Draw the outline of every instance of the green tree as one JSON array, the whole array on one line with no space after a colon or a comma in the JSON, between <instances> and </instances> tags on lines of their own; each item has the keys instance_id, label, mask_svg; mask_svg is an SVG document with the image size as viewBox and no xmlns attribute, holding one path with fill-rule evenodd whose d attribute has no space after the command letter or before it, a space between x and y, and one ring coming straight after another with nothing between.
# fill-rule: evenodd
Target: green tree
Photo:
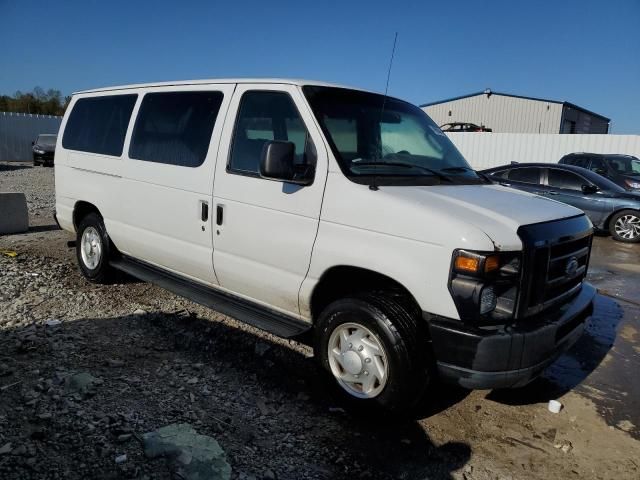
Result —
<instances>
[{"instance_id":1,"label":"green tree","mask_svg":"<svg viewBox=\"0 0 640 480\"><path fill-rule=\"evenodd\" d=\"M15 92L13 96L4 95L0 95L0 111L11 112L36 114L57 115L63 115L69 103L71 97L64 97L60 91L55 89L45 90L37 85L31 92L24 93L19 90Z\"/></svg>"}]
</instances>

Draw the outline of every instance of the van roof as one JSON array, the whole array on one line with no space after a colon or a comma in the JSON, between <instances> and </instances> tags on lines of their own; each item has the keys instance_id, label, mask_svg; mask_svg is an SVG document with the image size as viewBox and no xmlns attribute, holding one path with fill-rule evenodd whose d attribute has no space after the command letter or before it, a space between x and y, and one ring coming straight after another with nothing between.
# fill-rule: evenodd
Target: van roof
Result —
<instances>
[{"instance_id":1,"label":"van roof","mask_svg":"<svg viewBox=\"0 0 640 480\"><path fill-rule=\"evenodd\" d=\"M205 85L210 84L221 84L254 83L288 84L301 86L306 85L323 86L364 90L358 88L318 81L298 79L268 78L224 78L220 79L210 79L190 80L159 82L135 84L106 87L73 92L73 94L80 94L120 90L165 86Z\"/></svg>"}]
</instances>

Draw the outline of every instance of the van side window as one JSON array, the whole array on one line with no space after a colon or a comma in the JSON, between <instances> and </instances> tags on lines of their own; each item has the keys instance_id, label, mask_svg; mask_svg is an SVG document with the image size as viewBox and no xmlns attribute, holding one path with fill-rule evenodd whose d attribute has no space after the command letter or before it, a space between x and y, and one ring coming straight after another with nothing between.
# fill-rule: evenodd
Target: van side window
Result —
<instances>
[{"instance_id":1,"label":"van side window","mask_svg":"<svg viewBox=\"0 0 640 480\"><path fill-rule=\"evenodd\" d=\"M68 118L63 137L62 146L66 149L115 156L122 156L124 142L130 118L137 98L137 94L128 94L126 95L104 96L79 99L75 104Z\"/></svg>"},{"instance_id":2,"label":"van side window","mask_svg":"<svg viewBox=\"0 0 640 480\"><path fill-rule=\"evenodd\" d=\"M206 157L215 123L223 98L223 93L214 91L184 92L165 92L149 93L144 96L136 121L129 149L129 157L138 160L189 167L197 167L203 164Z\"/></svg>"},{"instance_id":3,"label":"van side window","mask_svg":"<svg viewBox=\"0 0 640 480\"><path fill-rule=\"evenodd\" d=\"M302 119L291 97L286 92L258 91L249 91L244 94L240 103L228 167L228 171L248 175L258 176L262 150L266 142L273 140L288 141L295 144L296 164L301 166L305 165L315 165L316 157L315 148Z\"/></svg>"}]
</instances>

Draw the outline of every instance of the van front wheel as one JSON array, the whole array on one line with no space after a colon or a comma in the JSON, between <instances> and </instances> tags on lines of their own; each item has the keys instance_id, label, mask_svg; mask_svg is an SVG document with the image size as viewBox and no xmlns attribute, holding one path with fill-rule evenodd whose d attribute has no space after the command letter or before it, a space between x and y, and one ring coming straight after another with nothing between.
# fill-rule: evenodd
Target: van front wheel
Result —
<instances>
[{"instance_id":1,"label":"van front wheel","mask_svg":"<svg viewBox=\"0 0 640 480\"><path fill-rule=\"evenodd\" d=\"M76 247L77 258L79 267L85 278L94 283L107 283L111 276L112 270L109 264L110 246L110 241L105 228L102 218L96 213L90 213L81 220L77 230Z\"/></svg>"},{"instance_id":2,"label":"van front wheel","mask_svg":"<svg viewBox=\"0 0 640 480\"><path fill-rule=\"evenodd\" d=\"M324 310L318 319L316 331L315 353L322 367L333 376L344 398L358 406L365 406L394 411L401 411L415 404L420 398L428 383L427 345L420 318L398 298L384 293L376 292L335 301Z\"/></svg>"}]
</instances>

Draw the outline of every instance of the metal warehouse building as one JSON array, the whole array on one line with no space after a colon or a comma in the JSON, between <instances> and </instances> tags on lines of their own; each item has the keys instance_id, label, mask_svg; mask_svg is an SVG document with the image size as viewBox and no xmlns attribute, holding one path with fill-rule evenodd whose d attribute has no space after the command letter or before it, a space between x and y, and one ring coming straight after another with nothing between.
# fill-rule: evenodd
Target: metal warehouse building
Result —
<instances>
[{"instance_id":1,"label":"metal warehouse building","mask_svg":"<svg viewBox=\"0 0 640 480\"><path fill-rule=\"evenodd\" d=\"M420 106L439 125L456 122L471 123L491 128L493 132L504 133L552 133L605 134L609 132L610 119L568 102L529 97L496 92L488 90L426 104Z\"/></svg>"}]
</instances>

